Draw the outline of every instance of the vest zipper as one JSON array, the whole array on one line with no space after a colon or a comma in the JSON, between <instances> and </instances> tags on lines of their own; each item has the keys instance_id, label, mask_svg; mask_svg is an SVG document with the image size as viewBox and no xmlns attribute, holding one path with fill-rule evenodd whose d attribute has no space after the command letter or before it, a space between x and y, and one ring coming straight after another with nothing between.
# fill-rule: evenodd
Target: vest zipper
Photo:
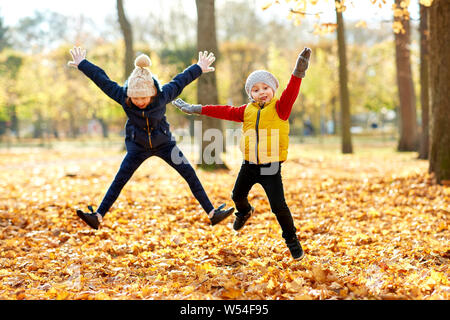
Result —
<instances>
[{"instance_id":1,"label":"vest zipper","mask_svg":"<svg viewBox=\"0 0 450 320\"><path fill-rule=\"evenodd\" d=\"M256 128L256 154L257 164L259 164L259 128L260 114L262 109L260 107L258 110L257 116L255 130Z\"/></svg>"},{"instance_id":2,"label":"vest zipper","mask_svg":"<svg viewBox=\"0 0 450 320\"><path fill-rule=\"evenodd\" d=\"M150 148L152 148L151 135L151 131L153 130L151 130L149 125L148 118L146 118L147 125L147 129L148 133L149 141ZM144 110L142 113L145 118L144 114Z\"/></svg>"}]
</instances>

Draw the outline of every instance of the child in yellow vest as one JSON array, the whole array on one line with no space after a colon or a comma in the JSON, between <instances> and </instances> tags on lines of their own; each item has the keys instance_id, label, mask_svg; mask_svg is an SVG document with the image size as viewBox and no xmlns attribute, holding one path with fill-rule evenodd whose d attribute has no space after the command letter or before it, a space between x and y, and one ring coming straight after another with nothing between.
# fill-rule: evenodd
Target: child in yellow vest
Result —
<instances>
[{"instance_id":1,"label":"child in yellow vest","mask_svg":"<svg viewBox=\"0 0 450 320\"><path fill-rule=\"evenodd\" d=\"M281 174L281 164L287 159L289 135L289 124L288 119L294 103L297 98L302 80L308 67L311 52L310 48L305 48L299 55L289 82L279 99L275 98L275 92L279 86L278 81L270 72L263 70L258 70L251 73L247 79L245 89L251 101L250 103L239 107L228 106L192 105L178 99L171 102L187 114L200 114L221 119L239 122L243 122L243 135L241 141L241 149L245 157L233 189L232 196L237 210L233 227L236 231L242 228L255 210L248 201L248 194L254 184L258 183L262 185L268 197L272 211L276 216L282 230L282 235L294 259L299 260L304 257L304 252L297 237L293 219L285 200Z\"/></svg>"}]
</instances>

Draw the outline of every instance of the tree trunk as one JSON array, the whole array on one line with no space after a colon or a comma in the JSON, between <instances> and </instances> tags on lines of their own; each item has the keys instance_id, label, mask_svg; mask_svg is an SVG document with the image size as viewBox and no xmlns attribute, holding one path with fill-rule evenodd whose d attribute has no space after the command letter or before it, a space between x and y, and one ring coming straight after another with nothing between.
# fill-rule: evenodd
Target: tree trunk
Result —
<instances>
[{"instance_id":1,"label":"tree trunk","mask_svg":"<svg viewBox=\"0 0 450 320\"><path fill-rule=\"evenodd\" d=\"M199 151L199 168L210 169L226 168L219 153L223 152L225 144L221 120L203 116L199 116L202 121L201 137L198 142L200 146ZM212 52L218 57L218 49L216 37L215 10L214 0L196 0L197 13L198 17L197 32L197 45L198 51L205 51ZM218 104L218 96L215 72L210 72L202 75L198 80L197 99L199 104L207 104L211 105ZM203 141L205 136L205 132L211 129L220 130L220 134L214 134L214 131L208 131L217 139L221 139L221 141ZM207 147L212 143L223 146L220 148L213 148L214 152L210 152L211 148Z\"/></svg>"},{"instance_id":2,"label":"tree trunk","mask_svg":"<svg viewBox=\"0 0 450 320\"><path fill-rule=\"evenodd\" d=\"M403 26L404 31L395 34L396 63L397 73L397 81L400 105L400 138L397 149L399 151L417 151L418 147L416 104L414 88L412 79L412 75L410 59L410 29L409 18L395 17L395 21L401 22ZM402 0L395 0L396 5L399 7Z\"/></svg>"},{"instance_id":3,"label":"tree trunk","mask_svg":"<svg viewBox=\"0 0 450 320\"><path fill-rule=\"evenodd\" d=\"M124 74L124 79L127 79L129 75L130 75L134 68L134 59L133 38L131 25L129 22L125 14L125 11L123 5L123 0L117 0L117 4L118 18L124 39L125 45L125 59L124 63L125 67Z\"/></svg>"},{"instance_id":4,"label":"tree trunk","mask_svg":"<svg viewBox=\"0 0 450 320\"><path fill-rule=\"evenodd\" d=\"M93 118L99 122L102 128L102 132L103 138L108 138L109 136L109 127L108 122L103 119L102 117L98 117L98 116L94 114Z\"/></svg>"},{"instance_id":5,"label":"tree trunk","mask_svg":"<svg viewBox=\"0 0 450 320\"><path fill-rule=\"evenodd\" d=\"M420 33L420 72L421 94L421 112L422 118L420 142L419 159L428 159L429 147L429 76L429 58L428 45L429 39L428 16L429 8L420 4L420 25L419 29Z\"/></svg>"},{"instance_id":6,"label":"tree trunk","mask_svg":"<svg viewBox=\"0 0 450 320\"><path fill-rule=\"evenodd\" d=\"M336 99L337 101L336 96L333 95L332 99L331 97L331 107L332 105L331 116L333 125L333 129L331 133L332 135L337 134L338 123L337 114Z\"/></svg>"},{"instance_id":7,"label":"tree trunk","mask_svg":"<svg viewBox=\"0 0 450 320\"><path fill-rule=\"evenodd\" d=\"M12 104L14 105L11 105L10 114L10 128L13 133L16 137L18 139L20 139L20 133L19 120L18 118L16 105Z\"/></svg>"},{"instance_id":8,"label":"tree trunk","mask_svg":"<svg viewBox=\"0 0 450 320\"><path fill-rule=\"evenodd\" d=\"M43 138L44 131L43 124L43 118L41 112L38 110L36 113L36 118L33 122L33 138L37 139L39 138Z\"/></svg>"},{"instance_id":9,"label":"tree trunk","mask_svg":"<svg viewBox=\"0 0 450 320\"><path fill-rule=\"evenodd\" d=\"M446 184L450 183L450 132L449 128L450 120L450 48L450 1L446 0L434 0L429 12L430 44L430 70L431 104L431 133L430 164L429 171L434 172L437 182L441 184Z\"/></svg>"},{"instance_id":10,"label":"tree trunk","mask_svg":"<svg viewBox=\"0 0 450 320\"><path fill-rule=\"evenodd\" d=\"M337 40L338 44L339 66L339 81L340 93L341 115L341 124L342 146L342 153L353 153L351 130L351 122L350 103L348 87L348 74L347 69L346 46L344 23L343 15L336 6L337 28Z\"/></svg>"}]
</instances>

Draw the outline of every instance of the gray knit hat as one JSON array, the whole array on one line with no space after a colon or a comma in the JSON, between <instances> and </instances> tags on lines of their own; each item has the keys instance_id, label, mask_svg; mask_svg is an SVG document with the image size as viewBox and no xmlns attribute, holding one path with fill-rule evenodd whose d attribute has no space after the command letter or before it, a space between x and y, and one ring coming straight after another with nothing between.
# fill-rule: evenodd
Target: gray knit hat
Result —
<instances>
[{"instance_id":1,"label":"gray knit hat","mask_svg":"<svg viewBox=\"0 0 450 320\"><path fill-rule=\"evenodd\" d=\"M249 75L246 81L245 87L245 91L246 91L250 100L254 100L251 96L251 90L254 85L259 82L262 82L266 84L273 89L274 93L275 93L279 85L279 83L277 79L269 72L265 70L256 70Z\"/></svg>"}]
</instances>

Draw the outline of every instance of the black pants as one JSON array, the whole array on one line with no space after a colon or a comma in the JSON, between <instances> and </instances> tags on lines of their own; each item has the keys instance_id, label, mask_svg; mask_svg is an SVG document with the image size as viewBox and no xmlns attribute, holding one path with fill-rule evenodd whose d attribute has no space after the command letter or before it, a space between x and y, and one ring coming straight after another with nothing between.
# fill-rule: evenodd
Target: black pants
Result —
<instances>
[{"instance_id":1,"label":"black pants","mask_svg":"<svg viewBox=\"0 0 450 320\"><path fill-rule=\"evenodd\" d=\"M285 201L281 172L281 163L273 163L262 165L252 164L248 162L243 162L232 192L232 198L235 204L237 210L236 215L244 215L248 213L251 207L248 201L248 195L254 184L259 183L264 189L268 198L272 211L276 216L282 230L282 237L287 240L296 236L296 230L291 213Z\"/></svg>"},{"instance_id":2,"label":"black pants","mask_svg":"<svg viewBox=\"0 0 450 320\"><path fill-rule=\"evenodd\" d=\"M139 147L133 143L127 143L127 153L112 183L98 208L97 212L104 216L116 200L123 188L141 164L147 159L152 156L156 156L162 159L177 171L189 185L191 191L207 214L214 208L194 170L179 148L173 142L155 150L148 151Z\"/></svg>"}]
</instances>

